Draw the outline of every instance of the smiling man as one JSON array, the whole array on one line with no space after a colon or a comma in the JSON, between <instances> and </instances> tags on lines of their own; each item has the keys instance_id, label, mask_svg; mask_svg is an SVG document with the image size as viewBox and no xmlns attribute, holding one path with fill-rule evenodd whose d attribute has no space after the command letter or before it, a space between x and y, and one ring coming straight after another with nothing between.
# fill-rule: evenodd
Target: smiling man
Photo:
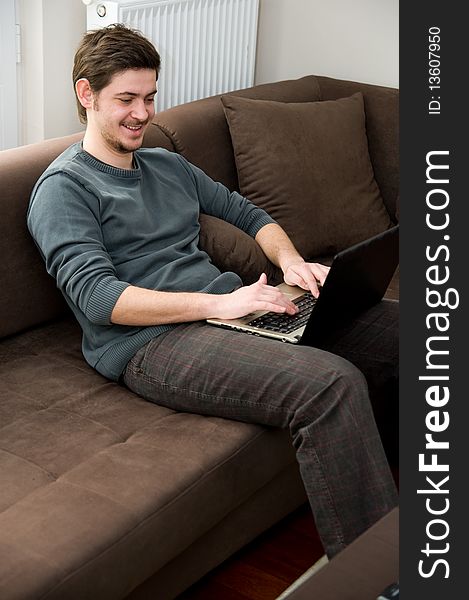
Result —
<instances>
[{"instance_id":1,"label":"smiling man","mask_svg":"<svg viewBox=\"0 0 469 600\"><path fill-rule=\"evenodd\" d=\"M275 287L269 286L263 273L255 284L244 287L238 273L219 271L199 246L199 216L202 212L227 221L253 237L271 261L282 269L285 281L310 290L316 296L329 270L321 264L305 262L285 233L269 215L236 192L229 191L179 155L160 148L142 148L144 134L153 117L160 58L153 45L139 33L117 24L85 35L75 57L73 76L80 118L87 124L83 141L71 146L47 168L32 191L27 224L53 277L83 329L83 353L88 363L104 376L125 385L148 400L174 409L229 418L289 429L320 536L329 557L336 553L397 504L397 495L371 409L366 378L378 386L397 376L397 305L381 302L330 346L330 352L304 346L294 346L209 326L205 318L237 318L259 309L294 314L297 307ZM347 361L351 356L361 370Z\"/></svg>"},{"instance_id":2,"label":"smiling man","mask_svg":"<svg viewBox=\"0 0 469 600\"><path fill-rule=\"evenodd\" d=\"M129 69L114 75L107 86L97 92L91 86L90 81L86 78L78 78L75 85L77 97L81 106L86 109L88 113L87 117L88 125L83 142L83 148L92 155L104 162L126 169L132 168L132 153L142 146L145 130L155 114L154 101L156 93L156 73L155 68L142 68L138 69Z\"/></svg>"}]
</instances>

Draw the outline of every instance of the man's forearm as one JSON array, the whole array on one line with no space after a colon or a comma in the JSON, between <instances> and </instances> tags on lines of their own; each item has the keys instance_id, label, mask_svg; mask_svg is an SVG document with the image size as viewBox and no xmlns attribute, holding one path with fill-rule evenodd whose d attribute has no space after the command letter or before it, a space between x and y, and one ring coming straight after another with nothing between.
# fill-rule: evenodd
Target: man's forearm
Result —
<instances>
[{"instance_id":1,"label":"man's forearm","mask_svg":"<svg viewBox=\"0 0 469 600\"><path fill-rule=\"evenodd\" d=\"M285 312L294 313L295 309L287 297L268 285L264 274L259 281L252 285L228 294L219 295L194 292L160 292L132 286L127 287L118 299L111 314L111 322L115 324L141 326L146 326L197 321L215 317L224 318L236 318L257 310L273 310L277 312ZM256 235L256 241L270 260L282 269L285 275L285 281L293 285L298 285L317 294L316 280L323 282L327 268L314 264L306 264L282 228L276 224L270 223L261 228Z\"/></svg>"},{"instance_id":2,"label":"man's forearm","mask_svg":"<svg viewBox=\"0 0 469 600\"><path fill-rule=\"evenodd\" d=\"M263 273L257 282L249 286L242 287L233 292L225 294L212 294L196 292L162 292L130 286L125 289L117 300L111 315L111 323L132 326L146 326L197 321L209 318L224 318L229 319L241 317L257 310L293 313L297 311L290 299L275 288L267 285L267 277Z\"/></svg>"},{"instance_id":3,"label":"man's forearm","mask_svg":"<svg viewBox=\"0 0 469 600\"><path fill-rule=\"evenodd\" d=\"M165 292L150 290L133 286L128 286L117 300L111 315L111 322L115 324L141 326L148 326L160 324L179 323L204 319L210 317L215 311L215 305L217 301L217 296L205 293Z\"/></svg>"},{"instance_id":4,"label":"man's forearm","mask_svg":"<svg viewBox=\"0 0 469 600\"><path fill-rule=\"evenodd\" d=\"M284 273L291 264L300 263L304 261L283 229L278 224L267 224L259 230L255 238L257 242L271 262L280 267Z\"/></svg>"}]
</instances>

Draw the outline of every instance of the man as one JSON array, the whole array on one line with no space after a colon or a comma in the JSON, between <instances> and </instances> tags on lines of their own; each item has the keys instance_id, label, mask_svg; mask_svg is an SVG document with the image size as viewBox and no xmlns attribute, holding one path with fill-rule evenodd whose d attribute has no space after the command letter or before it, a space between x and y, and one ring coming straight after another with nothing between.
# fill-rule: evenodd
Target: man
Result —
<instances>
[{"instance_id":1,"label":"man","mask_svg":"<svg viewBox=\"0 0 469 600\"><path fill-rule=\"evenodd\" d=\"M198 247L199 211L225 219L254 237L269 259L282 269L286 283L297 284L317 295L329 269L317 263L306 263L281 228L266 213L236 193L231 193L177 154L160 149L141 149L143 136L154 115L154 102L160 59L152 44L138 33L118 25L85 34L76 54L73 75L79 113L87 125L83 142L70 147L50 165L33 189L27 223L47 265L83 329L83 354L90 365L111 380L119 380L146 399L177 410L213 415L290 429L305 486L326 553L333 556L396 504L396 493L371 410L367 384L361 372L338 353L350 358L366 373L369 385L377 388L397 375L396 303L382 303L364 315L354 327L345 330L329 345L334 354L313 348L295 346L211 327L204 322L209 317L236 318L258 309L295 314L296 308L287 297L268 284L264 273L255 284L243 287L239 276L231 272L221 273Z\"/></svg>"}]
</instances>

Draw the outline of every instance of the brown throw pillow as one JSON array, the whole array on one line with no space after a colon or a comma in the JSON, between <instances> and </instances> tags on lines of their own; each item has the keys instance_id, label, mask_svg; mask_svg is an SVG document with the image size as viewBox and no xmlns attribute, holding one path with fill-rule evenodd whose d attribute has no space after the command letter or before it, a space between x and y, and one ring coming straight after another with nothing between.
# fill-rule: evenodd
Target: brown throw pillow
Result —
<instances>
[{"instance_id":1,"label":"brown throw pillow","mask_svg":"<svg viewBox=\"0 0 469 600\"><path fill-rule=\"evenodd\" d=\"M388 228L392 224L375 180L368 149L363 96L359 93L339 100L304 103L286 103L262 100L255 100L226 95L222 99L233 145L241 193L257 205L265 209L286 231L304 258L311 259L320 255L332 254Z\"/></svg>"},{"instance_id":2,"label":"brown throw pillow","mask_svg":"<svg viewBox=\"0 0 469 600\"><path fill-rule=\"evenodd\" d=\"M258 280L260 273L266 272L269 282L278 283L282 281L281 271L272 265L253 238L233 225L210 215L199 214L200 230L199 247L208 254L214 265L222 271L233 271L241 277L244 285L250 285Z\"/></svg>"}]
</instances>

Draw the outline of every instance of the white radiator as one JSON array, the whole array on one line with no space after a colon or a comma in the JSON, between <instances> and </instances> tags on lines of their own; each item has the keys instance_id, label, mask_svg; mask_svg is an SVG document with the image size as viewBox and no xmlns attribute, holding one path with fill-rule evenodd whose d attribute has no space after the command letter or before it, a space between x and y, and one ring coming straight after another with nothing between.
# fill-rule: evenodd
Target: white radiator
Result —
<instances>
[{"instance_id":1,"label":"white radiator","mask_svg":"<svg viewBox=\"0 0 469 600\"><path fill-rule=\"evenodd\" d=\"M108 6L108 13L102 17L102 26L115 21L114 17L117 13L118 21L139 30L154 44L161 56L162 66L158 85L157 106L158 111L190 101L254 85L254 76L259 0L121 0L117 2L104 2L88 6L88 29L100 26L98 7Z\"/></svg>"}]
</instances>

